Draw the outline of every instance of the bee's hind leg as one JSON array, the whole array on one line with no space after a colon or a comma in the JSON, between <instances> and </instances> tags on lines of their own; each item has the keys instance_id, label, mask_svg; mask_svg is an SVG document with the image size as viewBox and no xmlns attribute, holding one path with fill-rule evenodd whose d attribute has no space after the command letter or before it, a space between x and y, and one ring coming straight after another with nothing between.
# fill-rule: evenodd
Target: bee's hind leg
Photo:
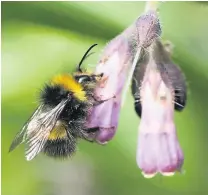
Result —
<instances>
[{"instance_id":1,"label":"bee's hind leg","mask_svg":"<svg viewBox=\"0 0 208 195\"><path fill-rule=\"evenodd\" d=\"M85 129L84 132L86 133L83 133L83 139L90 142L95 142L96 137L97 133L99 130L99 128L97 127L93 128Z\"/></svg>"}]
</instances>

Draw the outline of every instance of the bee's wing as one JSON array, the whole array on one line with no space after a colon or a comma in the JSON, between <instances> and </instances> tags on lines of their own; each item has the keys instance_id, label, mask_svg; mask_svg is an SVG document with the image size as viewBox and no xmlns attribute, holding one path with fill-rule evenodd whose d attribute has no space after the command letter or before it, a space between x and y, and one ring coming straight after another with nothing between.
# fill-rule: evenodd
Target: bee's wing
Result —
<instances>
[{"instance_id":1,"label":"bee's wing","mask_svg":"<svg viewBox=\"0 0 208 195\"><path fill-rule=\"evenodd\" d=\"M27 143L26 152L26 158L28 161L31 160L41 151L45 144L51 131L54 127L60 114L63 110L68 100L65 100L58 104L56 107L49 111L41 113L42 114L38 115L35 117L33 119L29 124L27 128L26 137L26 145Z\"/></svg>"},{"instance_id":2,"label":"bee's wing","mask_svg":"<svg viewBox=\"0 0 208 195\"><path fill-rule=\"evenodd\" d=\"M45 144L51 131L54 127L60 114L64 108L68 100L65 100L60 103L54 108L49 110L49 111L44 108L44 105L41 105L35 112L23 128L21 132L16 136L10 148L10 151L14 149L16 146L25 141L27 146L26 149L26 158L28 161L31 160L41 151Z\"/></svg>"},{"instance_id":3,"label":"bee's wing","mask_svg":"<svg viewBox=\"0 0 208 195\"><path fill-rule=\"evenodd\" d=\"M33 118L40 114L40 113L42 110L43 105L40 105L32 115L30 118L25 124L20 132L18 132L13 141L9 149L9 152L13 151L17 146L24 142L25 133L27 129L28 125L30 122L31 120L32 122Z\"/></svg>"}]
</instances>

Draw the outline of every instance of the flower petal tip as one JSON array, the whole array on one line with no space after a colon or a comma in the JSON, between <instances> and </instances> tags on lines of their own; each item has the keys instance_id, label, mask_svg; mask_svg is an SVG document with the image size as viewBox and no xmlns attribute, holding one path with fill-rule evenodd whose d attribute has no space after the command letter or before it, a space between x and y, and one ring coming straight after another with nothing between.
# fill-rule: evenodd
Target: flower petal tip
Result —
<instances>
[{"instance_id":1,"label":"flower petal tip","mask_svg":"<svg viewBox=\"0 0 208 195\"><path fill-rule=\"evenodd\" d=\"M154 173L160 173L164 176L173 176L175 172L180 172L181 169L183 164L183 156L182 151L179 145L175 132L173 133L148 133L140 132L139 135L139 141L137 157L137 163L140 168L145 175L151 175Z\"/></svg>"},{"instance_id":2,"label":"flower petal tip","mask_svg":"<svg viewBox=\"0 0 208 195\"><path fill-rule=\"evenodd\" d=\"M156 176L157 172L153 173L149 174L151 173L148 173L142 172L142 174L144 177L145 178L150 179Z\"/></svg>"},{"instance_id":3,"label":"flower petal tip","mask_svg":"<svg viewBox=\"0 0 208 195\"><path fill-rule=\"evenodd\" d=\"M103 146L108 144L107 140L106 142L101 142L97 140L96 139L96 143L100 145L104 145Z\"/></svg>"},{"instance_id":4,"label":"flower petal tip","mask_svg":"<svg viewBox=\"0 0 208 195\"><path fill-rule=\"evenodd\" d=\"M116 128L114 127L110 127L112 128L100 128L98 133L96 137L96 142L102 145L106 145L108 142L109 141L113 138L116 132Z\"/></svg>"},{"instance_id":5,"label":"flower petal tip","mask_svg":"<svg viewBox=\"0 0 208 195\"><path fill-rule=\"evenodd\" d=\"M175 175L175 172L161 172L161 175L165 176L170 177Z\"/></svg>"}]
</instances>

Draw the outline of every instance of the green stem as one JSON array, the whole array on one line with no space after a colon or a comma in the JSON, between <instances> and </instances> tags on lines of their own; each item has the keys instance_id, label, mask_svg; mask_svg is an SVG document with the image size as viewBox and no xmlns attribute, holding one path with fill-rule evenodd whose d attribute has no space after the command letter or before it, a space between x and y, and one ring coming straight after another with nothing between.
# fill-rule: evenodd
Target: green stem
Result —
<instances>
[{"instance_id":1,"label":"green stem","mask_svg":"<svg viewBox=\"0 0 208 195\"><path fill-rule=\"evenodd\" d=\"M146 1L145 10L145 12L152 10L154 11L158 11L159 5L161 2L157 1Z\"/></svg>"}]
</instances>

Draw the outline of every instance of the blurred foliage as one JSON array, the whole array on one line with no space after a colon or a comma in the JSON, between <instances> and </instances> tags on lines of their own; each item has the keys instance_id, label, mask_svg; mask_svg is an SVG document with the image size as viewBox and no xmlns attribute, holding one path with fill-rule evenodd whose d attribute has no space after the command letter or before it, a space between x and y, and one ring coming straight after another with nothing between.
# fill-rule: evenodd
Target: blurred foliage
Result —
<instances>
[{"instance_id":1,"label":"blurred foliage","mask_svg":"<svg viewBox=\"0 0 208 195\"><path fill-rule=\"evenodd\" d=\"M135 158L136 154L137 132L139 120L134 113L133 100L129 93L128 99L121 113L119 128L116 137L106 147L82 142L76 155L71 160L64 162L59 162L41 155L31 162L26 162L24 158L24 150L22 145L14 153L8 154L8 148L15 134L19 130L38 104L37 99L38 91L44 83L53 75L64 71L72 71L88 47L94 43L98 43L99 47L95 49L96 53L86 60L85 65L91 68L95 67L101 51L105 44L128 26L141 14L144 7L144 2L2 2L2 126L2 195L64 195L68 194L79 195L113 195L117 194L124 195L135 195L139 194L152 195L204 195L208 194L208 120L208 95L207 91L208 87L208 21L208 8L205 4L186 2L170 2L162 3L160 10L160 16L162 24L164 40L170 40L175 46L173 60L180 65L186 76L189 89L188 104L183 113L176 113L175 119L178 131L178 136L185 155L184 173L169 178L158 176L149 180L143 178L136 164Z\"/></svg>"}]
</instances>

